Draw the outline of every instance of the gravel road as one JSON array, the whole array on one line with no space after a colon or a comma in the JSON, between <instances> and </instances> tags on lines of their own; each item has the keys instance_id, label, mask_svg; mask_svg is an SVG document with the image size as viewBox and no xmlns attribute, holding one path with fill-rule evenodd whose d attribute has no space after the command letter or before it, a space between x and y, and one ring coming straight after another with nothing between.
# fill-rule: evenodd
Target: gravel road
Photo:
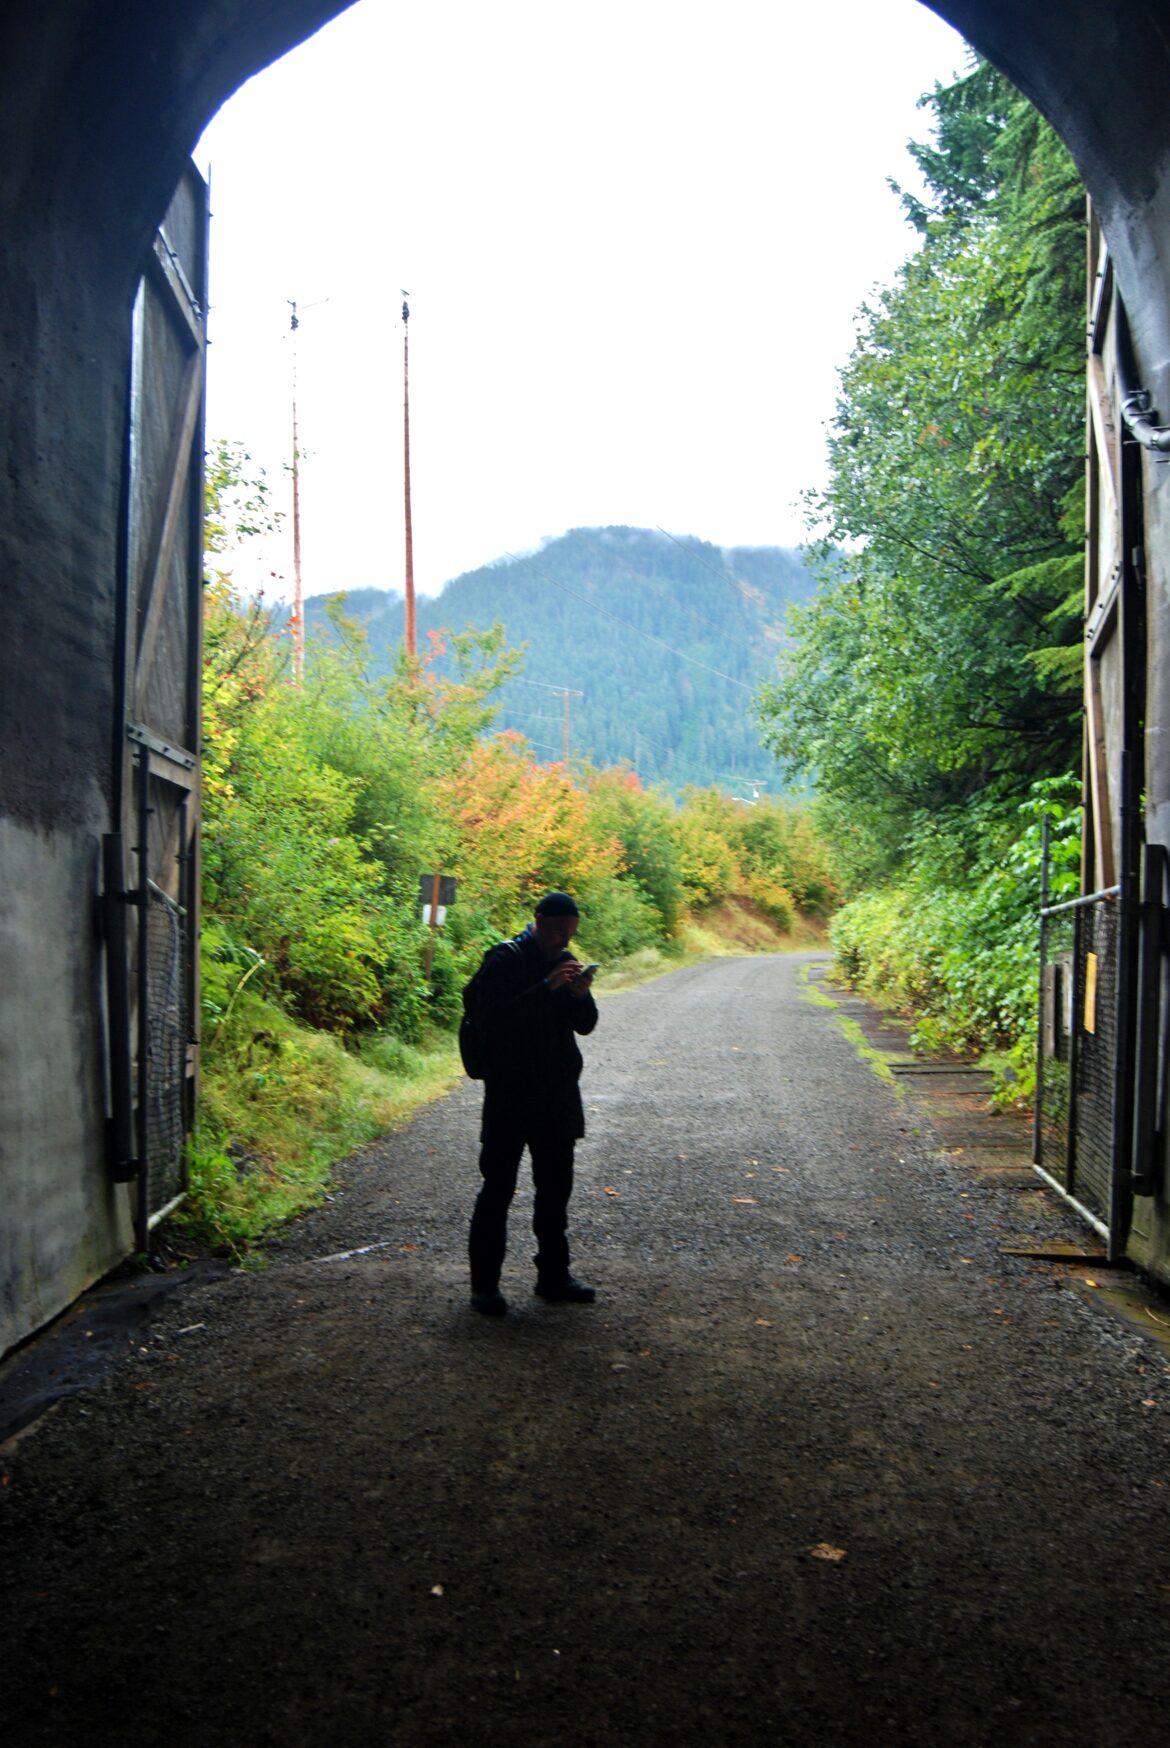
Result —
<instances>
[{"instance_id":1,"label":"gravel road","mask_svg":"<svg viewBox=\"0 0 1170 1748\"><path fill-rule=\"evenodd\" d=\"M998 1252L1012 1215L1005 1196L934 1152L912 1107L879 1080L801 983L808 955L718 960L603 1001L599 1031L585 1042L587 1123L572 1211L575 1270L599 1289L595 1307L547 1306L532 1296L530 1194L517 1198L503 1285L512 1307L505 1320L480 1319L466 1306L465 1229L475 1188L476 1090L466 1085L343 1167L334 1199L290 1232L269 1269L190 1286L172 1299L95 1394L70 1398L4 1455L0 1742L25 1745L370 1744L625 1748L699 1742L733 1745L1116 1745L1165 1739L1170 1683L1170 1376L1156 1349L1086 1306L1049 1268Z\"/></svg>"}]
</instances>

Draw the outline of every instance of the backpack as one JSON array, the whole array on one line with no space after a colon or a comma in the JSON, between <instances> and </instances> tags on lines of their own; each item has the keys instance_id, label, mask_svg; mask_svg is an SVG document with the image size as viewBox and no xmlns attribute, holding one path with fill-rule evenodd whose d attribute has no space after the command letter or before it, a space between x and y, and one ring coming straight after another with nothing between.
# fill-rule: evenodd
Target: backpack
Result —
<instances>
[{"instance_id":1,"label":"backpack","mask_svg":"<svg viewBox=\"0 0 1170 1748\"><path fill-rule=\"evenodd\" d=\"M479 1009L483 975L489 959L503 949L519 955L520 949L515 941L507 941L487 950L479 967L465 985L462 994L463 1013L458 1033L460 1054L465 1072L472 1079L483 1079L490 1065L490 1043L481 1025Z\"/></svg>"}]
</instances>

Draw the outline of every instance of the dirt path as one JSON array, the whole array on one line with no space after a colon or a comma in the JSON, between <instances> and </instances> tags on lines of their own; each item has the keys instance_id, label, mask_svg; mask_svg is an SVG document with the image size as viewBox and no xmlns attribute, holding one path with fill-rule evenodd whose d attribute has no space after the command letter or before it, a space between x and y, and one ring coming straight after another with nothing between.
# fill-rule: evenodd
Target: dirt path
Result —
<instances>
[{"instance_id":1,"label":"dirt path","mask_svg":"<svg viewBox=\"0 0 1170 1748\"><path fill-rule=\"evenodd\" d=\"M1170 1378L1156 1349L1088 1309L1045 1268L998 1253L1021 1229L1007 1197L933 1154L912 1110L861 1063L831 1013L802 997L800 957L716 961L609 1000L586 1051L588 1124L574 1203L574 1266L600 1289L596 1307L547 1307L532 1297L527 1195L516 1207L504 1284L514 1309L498 1323L466 1309L465 1224L474 1190L475 1092L467 1086L346 1167L338 1195L292 1233L271 1270L192 1287L165 1305L138 1353L93 1396L72 1398L4 1457L0 1741L25 1744L491 1744L493 1748L711 1744L1127 1744L1163 1737L1170 1673Z\"/></svg>"}]
</instances>

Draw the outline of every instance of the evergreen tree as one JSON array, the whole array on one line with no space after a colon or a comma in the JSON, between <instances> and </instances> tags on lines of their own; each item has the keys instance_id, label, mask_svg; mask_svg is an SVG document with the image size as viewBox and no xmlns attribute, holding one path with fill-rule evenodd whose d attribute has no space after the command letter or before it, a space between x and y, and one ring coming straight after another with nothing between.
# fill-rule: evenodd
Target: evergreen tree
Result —
<instances>
[{"instance_id":1,"label":"evergreen tree","mask_svg":"<svg viewBox=\"0 0 1170 1748\"><path fill-rule=\"evenodd\" d=\"M1038 775L1060 775L1076 761L1079 738L1079 654L1082 547L1083 197L1070 160L1051 130L996 71L979 63L965 77L931 95L936 143L913 151L928 186L924 202L902 197L923 241L891 286L863 312L857 345L845 368L829 445L830 483L813 505L823 552L834 557L814 602L792 614L793 643L759 701L766 739L790 772L810 777L837 820L863 824L889 864L913 819L991 791L1012 804Z\"/></svg>"}]
</instances>

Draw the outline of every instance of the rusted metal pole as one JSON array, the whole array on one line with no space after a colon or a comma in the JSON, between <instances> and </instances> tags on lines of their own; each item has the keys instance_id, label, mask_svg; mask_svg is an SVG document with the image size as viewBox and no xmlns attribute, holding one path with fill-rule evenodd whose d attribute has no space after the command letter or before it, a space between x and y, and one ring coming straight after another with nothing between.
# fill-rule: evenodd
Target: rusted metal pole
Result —
<instances>
[{"instance_id":1,"label":"rusted metal pole","mask_svg":"<svg viewBox=\"0 0 1170 1748\"><path fill-rule=\"evenodd\" d=\"M408 656L415 657L417 648L412 526L410 456L409 391L409 304L404 300L402 307L404 334L404 499L405 521L405 622L404 642Z\"/></svg>"},{"instance_id":2,"label":"rusted metal pole","mask_svg":"<svg viewBox=\"0 0 1170 1748\"><path fill-rule=\"evenodd\" d=\"M292 489L294 605L293 615L294 671L296 685L303 684L305 655L301 558L299 488L299 452L297 406L296 337L299 326L296 301L290 300L291 307L292 357Z\"/></svg>"}]
</instances>

